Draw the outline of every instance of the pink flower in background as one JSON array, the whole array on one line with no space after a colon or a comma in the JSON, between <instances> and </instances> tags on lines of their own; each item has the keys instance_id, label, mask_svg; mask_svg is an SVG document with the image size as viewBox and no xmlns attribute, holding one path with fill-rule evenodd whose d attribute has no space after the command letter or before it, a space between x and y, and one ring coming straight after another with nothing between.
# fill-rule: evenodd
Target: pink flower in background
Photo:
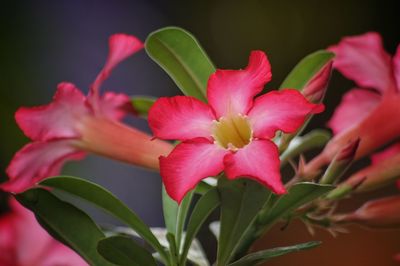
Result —
<instances>
[{"instance_id":1,"label":"pink flower in background","mask_svg":"<svg viewBox=\"0 0 400 266\"><path fill-rule=\"evenodd\" d=\"M35 218L33 213L23 207L14 199L10 200L11 212L0 217L0 266L53 266L57 265L68 266L78 266L89 265L72 250L52 238L38 223Z\"/></svg>"},{"instance_id":2,"label":"pink flower in background","mask_svg":"<svg viewBox=\"0 0 400 266\"><path fill-rule=\"evenodd\" d=\"M360 158L370 153L376 149L400 136L400 114L400 93L400 45L393 59L384 49L381 38L378 33L371 32L358 36L345 38L337 45L329 48L337 55L334 61L334 67L346 77L354 81L358 87L351 90L344 95L342 100L328 124L336 136L328 143L323 152L307 165L306 170L312 172L329 162L343 145L357 138L361 139L360 145L357 151L356 158Z\"/></svg>"},{"instance_id":3,"label":"pink flower in background","mask_svg":"<svg viewBox=\"0 0 400 266\"><path fill-rule=\"evenodd\" d=\"M122 61L142 48L143 44L135 37L123 34L114 34L109 41L110 51L105 65L93 83L87 97L73 84L64 82L59 84L53 100L49 105L30 108L21 107L16 113L15 117L18 124L25 134L33 141L17 152L6 170L10 180L0 186L3 190L17 193L26 190L42 179L59 174L61 168L66 161L83 159L87 152L91 152L137 165L153 169L159 169L158 157L163 154L168 154L172 148L170 144L158 140L152 142L150 136L134 128L129 127L118 122L125 115L130 104L130 100L127 95L107 92L100 96L99 90L101 85L108 77L115 66Z\"/></svg>"},{"instance_id":4,"label":"pink flower in background","mask_svg":"<svg viewBox=\"0 0 400 266\"><path fill-rule=\"evenodd\" d=\"M296 131L303 123L308 115L323 111L323 105L309 103L299 91L289 89L269 92L254 99L262 90L264 86L271 78L270 64L265 54L259 50L251 53L248 66L243 70L218 70L210 76L207 89L208 104L187 96L166 97L158 99L149 112L149 123L155 137L163 139L177 139L182 141L168 156L160 158L160 171L168 194L175 200L180 202L186 193L195 187L199 181L209 176L216 176L223 170L229 179L244 177L252 178L265 185L278 195L286 192L281 180L279 154L277 146L271 140L278 130L288 133Z\"/></svg>"}]
</instances>

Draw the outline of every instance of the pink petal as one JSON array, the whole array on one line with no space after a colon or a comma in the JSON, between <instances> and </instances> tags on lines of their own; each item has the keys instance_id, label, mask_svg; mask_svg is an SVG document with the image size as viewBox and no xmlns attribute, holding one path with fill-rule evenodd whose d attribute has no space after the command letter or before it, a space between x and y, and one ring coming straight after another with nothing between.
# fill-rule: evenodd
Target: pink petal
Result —
<instances>
[{"instance_id":1,"label":"pink petal","mask_svg":"<svg viewBox=\"0 0 400 266\"><path fill-rule=\"evenodd\" d=\"M303 95L299 91L291 89L286 89L279 91L272 91L256 98L254 105L248 114L248 117L253 130L254 136L260 138L274 138L276 130L280 130L286 133L291 133L296 131L304 122L308 115L322 112L325 107L321 104L313 104L307 101Z\"/></svg>"},{"instance_id":2,"label":"pink petal","mask_svg":"<svg viewBox=\"0 0 400 266\"><path fill-rule=\"evenodd\" d=\"M400 155L400 142L393 144L387 148L382 151L375 153L372 155L371 156L371 161L373 165L377 164L385 160L393 157L397 155Z\"/></svg>"},{"instance_id":3,"label":"pink petal","mask_svg":"<svg viewBox=\"0 0 400 266\"><path fill-rule=\"evenodd\" d=\"M0 265L5 266L14 266L15 260L15 247L16 249L15 228L14 215L10 213L7 213L0 216Z\"/></svg>"},{"instance_id":4,"label":"pink petal","mask_svg":"<svg viewBox=\"0 0 400 266\"><path fill-rule=\"evenodd\" d=\"M10 178L8 182L1 184L0 188L6 191L19 193L33 186L38 182L43 179L50 176L58 175L62 166L66 160L79 160L83 158L85 154L72 146L71 144L74 140L65 139L43 142L36 142L30 143L25 146L19 151L15 155L7 169L7 173Z\"/></svg>"},{"instance_id":5,"label":"pink petal","mask_svg":"<svg viewBox=\"0 0 400 266\"><path fill-rule=\"evenodd\" d=\"M235 153L227 154L224 159L225 169L225 173L229 179L234 179L242 177L246 177L254 179L267 187L277 194L283 194L287 192L281 180L279 154L277 146L272 142L268 140L254 140L249 144Z\"/></svg>"},{"instance_id":6,"label":"pink petal","mask_svg":"<svg viewBox=\"0 0 400 266\"><path fill-rule=\"evenodd\" d=\"M9 249L5 249L0 245L0 262L2 262L3 252L7 251L9 252L8 261L12 264L5 264L5 266L24 265L29 265L52 266L57 265L74 266L87 265L75 252L52 238L38 223L32 212L22 206L14 199L10 200L11 213L0 218L0 239L5 235L12 237L12 243L9 244Z\"/></svg>"},{"instance_id":7,"label":"pink petal","mask_svg":"<svg viewBox=\"0 0 400 266\"><path fill-rule=\"evenodd\" d=\"M396 81L397 86L397 90L400 91L400 45L398 45L396 53L394 57L393 58L393 64L394 74Z\"/></svg>"},{"instance_id":8,"label":"pink petal","mask_svg":"<svg viewBox=\"0 0 400 266\"><path fill-rule=\"evenodd\" d=\"M342 99L338 107L336 107L335 111L332 117L328 123L328 125L333 131L335 135L342 131L358 124L377 106L381 99L381 95L370 90L362 89L352 89L345 94Z\"/></svg>"},{"instance_id":9,"label":"pink petal","mask_svg":"<svg viewBox=\"0 0 400 266\"><path fill-rule=\"evenodd\" d=\"M199 138L191 141L181 143L166 157L160 156L160 172L167 192L171 198L180 203L186 194L188 192L194 188L199 181L207 177L217 175L224 169L223 158L229 151L220 148L208 140L203 138Z\"/></svg>"},{"instance_id":10,"label":"pink petal","mask_svg":"<svg viewBox=\"0 0 400 266\"><path fill-rule=\"evenodd\" d=\"M58 86L57 91L52 102L48 105L30 108L21 107L16 113L15 117L18 124L25 134L25 135L34 140L39 140L43 141L56 138L70 138L80 136L76 129L76 128L79 123L80 118L88 114L89 110L85 105L85 97L72 83L60 83Z\"/></svg>"},{"instance_id":11,"label":"pink petal","mask_svg":"<svg viewBox=\"0 0 400 266\"><path fill-rule=\"evenodd\" d=\"M123 34L113 34L109 39L109 52L107 60L103 68L96 78L90 89L89 100L92 104L97 105L92 101L97 101L99 94L99 89L101 85L109 76L112 70L122 61L128 57L132 55L138 51L143 48L143 43L137 38L135 36Z\"/></svg>"},{"instance_id":12,"label":"pink petal","mask_svg":"<svg viewBox=\"0 0 400 266\"><path fill-rule=\"evenodd\" d=\"M73 250L59 242L55 241L54 239L52 244L48 249L45 256L42 256L40 263L41 266L53 266L57 265L64 266L88 266L88 264L76 253Z\"/></svg>"},{"instance_id":13,"label":"pink petal","mask_svg":"<svg viewBox=\"0 0 400 266\"><path fill-rule=\"evenodd\" d=\"M302 91L302 93L306 98L308 100L311 102L316 103L321 102L323 98L325 95L328 84L331 76L332 68L333 61L331 61L325 65L320 71L316 73L313 77L305 86Z\"/></svg>"},{"instance_id":14,"label":"pink petal","mask_svg":"<svg viewBox=\"0 0 400 266\"><path fill-rule=\"evenodd\" d=\"M383 47L382 40L379 34L374 32L370 32L363 35L343 38L338 45L330 47L329 50L333 51L336 55L334 62L334 67L338 69L343 75L350 79L355 81L360 87L373 88L383 92L389 89L393 89L395 85L392 71L390 55L386 53Z\"/></svg>"},{"instance_id":15,"label":"pink petal","mask_svg":"<svg viewBox=\"0 0 400 266\"><path fill-rule=\"evenodd\" d=\"M211 134L211 128L215 117L210 107L204 103L192 97L184 96L176 96L174 97L163 97L158 99L150 109L148 117L150 127L156 137L163 139L172 139L185 140L200 137L210 138Z\"/></svg>"},{"instance_id":16,"label":"pink petal","mask_svg":"<svg viewBox=\"0 0 400 266\"><path fill-rule=\"evenodd\" d=\"M120 94L115 93L111 92L106 92L101 99L100 102L101 113L106 117L111 119L112 120L120 120L128 113L134 113L134 110L132 106L130 98L128 95L120 93Z\"/></svg>"},{"instance_id":17,"label":"pink petal","mask_svg":"<svg viewBox=\"0 0 400 266\"><path fill-rule=\"evenodd\" d=\"M207 92L208 101L216 113L217 118L231 114L240 114L245 115L252 106L254 96L261 92L265 84L270 81L272 76L270 64L264 52L260 51L253 51L250 55L248 66L243 70L218 70L209 77Z\"/></svg>"}]
</instances>

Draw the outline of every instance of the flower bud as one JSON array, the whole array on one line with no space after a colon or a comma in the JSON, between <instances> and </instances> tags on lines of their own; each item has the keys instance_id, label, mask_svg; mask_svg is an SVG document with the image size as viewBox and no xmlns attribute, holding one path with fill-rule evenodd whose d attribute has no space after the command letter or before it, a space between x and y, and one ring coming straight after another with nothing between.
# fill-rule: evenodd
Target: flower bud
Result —
<instances>
[{"instance_id":1,"label":"flower bud","mask_svg":"<svg viewBox=\"0 0 400 266\"><path fill-rule=\"evenodd\" d=\"M400 226L400 196L391 196L367 202L353 213L338 215L332 218L334 221L340 223L354 223L373 228L396 228Z\"/></svg>"}]
</instances>

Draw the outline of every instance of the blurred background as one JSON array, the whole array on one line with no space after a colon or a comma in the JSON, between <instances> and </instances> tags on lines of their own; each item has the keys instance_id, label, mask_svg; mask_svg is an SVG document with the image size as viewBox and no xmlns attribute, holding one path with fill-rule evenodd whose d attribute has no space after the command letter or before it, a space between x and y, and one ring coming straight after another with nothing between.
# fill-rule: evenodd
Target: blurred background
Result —
<instances>
[{"instance_id":1,"label":"blurred background","mask_svg":"<svg viewBox=\"0 0 400 266\"><path fill-rule=\"evenodd\" d=\"M309 53L338 42L342 36L359 34L373 30L382 33L387 51L393 53L400 40L397 1L362 0L308 1L281 1L258 0L238 1L218 0L186 1L136 0L126 1L118 0L108 1L68 0L3 1L0 10L0 119L1 123L0 138L0 179L5 180L4 170L15 152L28 140L16 126L13 115L18 107L39 105L49 103L57 85L60 81L71 81L85 92L104 63L107 53L107 39L112 33L122 32L133 34L144 40L150 32L164 26L173 25L185 28L195 35L218 67L235 69L245 67L250 50L259 49L266 51L272 64L273 80L266 88L278 87L280 83L297 62ZM323 245L316 249L271 260L268 265L394 265L392 255L400 250L400 231L370 231L356 227L351 228L351 233L334 238L326 232L319 230L315 236L310 236L302 224L294 223L283 231L278 227L257 243L257 248L266 248L280 245L284 246L313 239L324 241ZM163 226L160 194L161 186L159 175L121 163L90 155L85 161L67 164L63 173L92 179L114 192L152 226ZM133 95L144 95L161 96L179 94L178 89L165 73L141 51L118 67L103 87L108 90L123 92ZM323 127L344 92L352 87L352 83L335 72L326 98L327 111L313 120L311 127ZM362 196L345 203L344 209L354 209L368 198L397 193L393 187L378 192ZM107 216L86 207L102 225L115 222ZM216 247L207 230L203 230L206 250ZM128 122L144 130L148 130L146 122L138 118L131 118ZM5 210L5 196L1 195L2 203L1 210Z\"/></svg>"}]
</instances>

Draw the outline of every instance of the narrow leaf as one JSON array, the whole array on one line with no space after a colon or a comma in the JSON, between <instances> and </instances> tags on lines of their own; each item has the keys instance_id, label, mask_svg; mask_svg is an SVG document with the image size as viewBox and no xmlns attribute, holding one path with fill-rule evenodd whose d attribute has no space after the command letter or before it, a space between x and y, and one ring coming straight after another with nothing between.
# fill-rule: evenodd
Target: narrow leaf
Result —
<instances>
[{"instance_id":1,"label":"narrow leaf","mask_svg":"<svg viewBox=\"0 0 400 266\"><path fill-rule=\"evenodd\" d=\"M281 168L285 165L289 159L293 158L303 153L312 149L323 147L331 138L331 134L326 130L316 129L307 134L303 136L294 138L287 149L280 157L281 163Z\"/></svg>"},{"instance_id":2,"label":"narrow leaf","mask_svg":"<svg viewBox=\"0 0 400 266\"><path fill-rule=\"evenodd\" d=\"M146 51L152 59L162 67L175 82L182 92L186 95L195 97L206 102L206 87L209 76L215 71L215 68L210 60L196 39L188 32L180 28L174 27L166 27L150 34L146 41Z\"/></svg>"},{"instance_id":3,"label":"narrow leaf","mask_svg":"<svg viewBox=\"0 0 400 266\"><path fill-rule=\"evenodd\" d=\"M100 266L112 265L105 260L97 251L97 244L105 235L89 216L85 213L71 204L63 201L58 198L49 191L42 189L32 189L16 196L17 200L23 205L35 213L41 223L45 225L44 228L49 229L48 232L72 248L78 253L91 265Z\"/></svg>"},{"instance_id":4,"label":"narrow leaf","mask_svg":"<svg viewBox=\"0 0 400 266\"><path fill-rule=\"evenodd\" d=\"M164 249L146 224L132 211L122 202L112 194L112 193L98 185L86 180L80 178L64 176L59 176L46 179L39 184L46 186L59 189L86 200L94 204L108 212L129 226L134 230L155 249L159 252L162 257L167 260L167 255Z\"/></svg>"},{"instance_id":5,"label":"narrow leaf","mask_svg":"<svg viewBox=\"0 0 400 266\"><path fill-rule=\"evenodd\" d=\"M306 182L302 182L304 183L299 183L290 188L287 194L284 195L279 198L269 211L265 212L265 215L260 217L257 221L259 224L263 225L263 229L267 228L279 219L286 216L299 207L307 203L312 201L325 194L332 190L335 187L331 185L323 185L314 183Z\"/></svg>"},{"instance_id":6,"label":"narrow leaf","mask_svg":"<svg viewBox=\"0 0 400 266\"><path fill-rule=\"evenodd\" d=\"M217 188L212 188L205 194L199 199L194 208L188 223L185 239L183 247L181 254L180 265L185 265L186 258L190 248L193 240L197 234L201 226L205 221L210 214L219 206L220 202L219 194Z\"/></svg>"},{"instance_id":7,"label":"narrow leaf","mask_svg":"<svg viewBox=\"0 0 400 266\"><path fill-rule=\"evenodd\" d=\"M138 116L145 118L147 118L148 113L150 109L156 100L156 98L148 96L132 96L131 98L131 102L134 109Z\"/></svg>"},{"instance_id":8,"label":"narrow leaf","mask_svg":"<svg viewBox=\"0 0 400 266\"><path fill-rule=\"evenodd\" d=\"M170 233L175 234L178 212L178 204L171 198L170 198L165 189L164 185L163 184L162 191L162 202L164 219L167 230Z\"/></svg>"},{"instance_id":9,"label":"narrow leaf","mask_svg":"<svg viewBox=\"0 0 400 266\"><path fill-rule=\"evenodd\" d=\"M300 90L302 90L307 83L327 64L334 58L334 53L327 51L323 50L319 50L307 56L300 61L289 74L281 85L279 89L290 88Z\"/></svg>"},{"instance_id":10,"label":"narrow leaf","mask_svg":"<svg viewBox=\"0 0 400 266\"><path fill-rule=\"evenodd\" d=\"M125 236L113 236L101 240L98 244L97 249L100 254L106 259L111 262L117 265L124 266L141 266L146 265L150 266L157 265L155 260L149 251L144 248L138 244L130 238Z\"/></svg>"},{"instance_id":11,"label":"narrow leaf","mask_svg":"<svg viewBox=\"0 0 400 266\"><path fill-rule=\"evenodd\" d=\"M220 178L218 185L221 199L221 207L220 230L219 242L217 256L217 265L219 266L228 264L228 263L235 254L235 252L247 230L251 226L257 215L268 199L271 192L255 181L247 179L240 179L232 181L229 181L225 178Z\"/></svg>"},{"instance_id":12,"label":"narrow leaf","mask_svg":"<svg viewBox=\"0 0 400 266\"><path fill-rule=\"evenodd\" d=\"M250 254L246 256L245 256L237 261L230 264L227 266L254 266L264 262L272 258L284 255L290 253L313 248L321 244L317 241L311 241L313 242L309 242L301 244L285 247L280 247L261 251Z\"/></svg>"}]
</instances>

